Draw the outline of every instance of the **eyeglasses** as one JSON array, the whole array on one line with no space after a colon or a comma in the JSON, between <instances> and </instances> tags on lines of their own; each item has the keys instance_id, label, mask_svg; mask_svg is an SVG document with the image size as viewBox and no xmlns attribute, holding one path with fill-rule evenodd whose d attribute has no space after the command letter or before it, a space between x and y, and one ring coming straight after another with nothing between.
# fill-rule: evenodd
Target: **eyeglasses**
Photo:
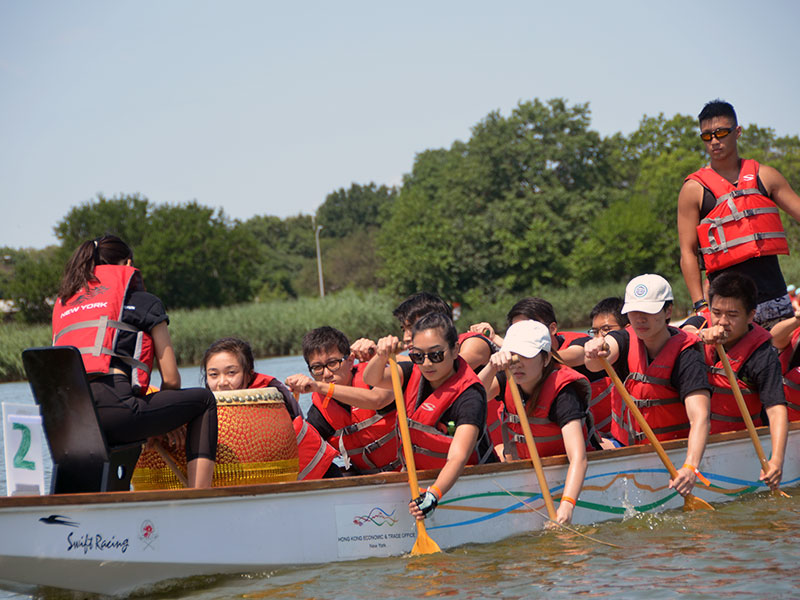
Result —
<instances>
[{"instance_id":1,"label":"eyeglasses","mask_svg":"<svg viewBox=\"0 0 800 600\"><path fill-rule=\"evenodd\" d=\"M323 373L325 368L327 368L329 372L334 373L340 369L342 363L349 358L349 355L336 359L329 360L323 364L313 364L309 365L309 370L312 375L317 376L321 376Z\"/></svg>"},{"instance_id":2,"label":"eyeglasses","mask_svg":"<svg viewBox=\"0 0 800 600\"><path fill-rule=\"evenodd\" d=\"M712 137L714 137L719 140L727 136L735 130L735 127L721 127L723 128L718 128L712 131L702 132L700 135L701 139L706 142L711 141Z\"/></svg>"},{"instance_id":3,"label":"eyeglasses","mask_svg":"<svg viewBox=\"0 0 800 600\"><path fill-rule=\"evenodd\" d=\"M426 353L415 351L409 352L408 356L412 363L419 365L423 363L426 357L430 360L431 363L440 363L444 360L445 350L439 350Z\"/></svg>"},{"instance_id":4,"label":"eyeglasses","mask_svg":"<svg viewBox=\"0 0 800 600\"><path fill-rule=\"evenodd\" d=\"M591 328L587 330L587 334L592 337L596 337L599 332L603 336L610 332L614 330L614 327L609 325L604 325L598 328Z\"/></svg>"}]
</instances>

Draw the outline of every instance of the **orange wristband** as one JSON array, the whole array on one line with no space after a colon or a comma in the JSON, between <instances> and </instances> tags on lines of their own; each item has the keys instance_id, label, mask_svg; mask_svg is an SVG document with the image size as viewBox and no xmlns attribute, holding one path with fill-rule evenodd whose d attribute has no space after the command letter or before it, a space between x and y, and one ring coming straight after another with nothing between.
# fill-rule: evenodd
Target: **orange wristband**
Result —
<instances>
[{"instance_id":1,"label":"orange wristband","mask_svg":"<svg viewBox=\"0 0 800 600\"><path fill-rule=\"evenodd\" d=\"M437 501L440 501L443 495L440 489L435 485L431 485L428 487L428 491L430 491L436 495L437 499Z\"/></svg>"},{"instance_id":2,"label":"orange wristband","mask_svg":"<svg viewBox=\"0 0 800 600\"><path fill-rule=\"evenodd\" d=\"M570 497L566 496L562 496L560 500L562 501L560 502L566 502L571 503L575 508L576 504L576 500Z\"/></svg>"},{"instance_id":3,"label":"orange wristband","mask_svg":"<svg viewBox=\"0 0 800 600\"><path fill-rule=\"evenodd\" d=\"M322 407L323 409L327 408L330 401L333 396L334 390L335 385L332 381L329 385L327 392L323 400Z\"/></svg>"},{"instance_id":4,"label":"orange wristband","mask_svg":"<svg viewBox=\"0 0 800 600\"><path fill-rule=\"evenodd\" d=\"M688 463L684 463L682 468L687 468L691 470L696 476L700 481L706 485L710 485L710 481L694 466Z\"/></svg>"}]
</instances>

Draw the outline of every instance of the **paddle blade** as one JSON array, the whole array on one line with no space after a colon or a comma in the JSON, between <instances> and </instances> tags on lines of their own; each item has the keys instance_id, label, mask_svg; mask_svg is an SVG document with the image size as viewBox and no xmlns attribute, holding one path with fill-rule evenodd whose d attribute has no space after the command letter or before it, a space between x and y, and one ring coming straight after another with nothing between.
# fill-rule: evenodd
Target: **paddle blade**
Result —
<instances>
[{"instance_id":1,"label":"paddle blade","mask_svg":"<svg viewBox=\"0 0 800 600\"><path fill-rule=\"evenodd\" d=\"M411 555L431 554L441 552L441 550L437 543L428 535L423 521L417 521L417 539L411 551Z\"/></svg>"},{"instance_id":2,"label":"paddle blade","mask_svg":"<svg viewBox=\"0 0 800 600\"><path fill-rule=\"evenodd\" d=\"M715 510L714 507L705 501L691 494L690 494L685 497L685 500L683 509L684 511L703 510Z\"/></svg>"}]
</instances>

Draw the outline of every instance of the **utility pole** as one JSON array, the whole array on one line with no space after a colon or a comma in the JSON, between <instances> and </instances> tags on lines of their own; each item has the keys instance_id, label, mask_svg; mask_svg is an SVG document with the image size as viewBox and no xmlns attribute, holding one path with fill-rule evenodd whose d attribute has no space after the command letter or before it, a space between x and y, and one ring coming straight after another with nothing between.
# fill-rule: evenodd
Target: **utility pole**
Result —
<instances>
[{"instance_id":1,"label":"utility pole","mask_svg":"<svg viewBox=\"0 0 800 600\"><path fill-rule=\"evenodd\" d=\"M315 225L315 217L312 216L312 226L315 230L315 236L317 260L319 283L320 298L324 298L324 287L321 256L319 234L323 227L322 225Z\"/></svg>"}]
</instances>

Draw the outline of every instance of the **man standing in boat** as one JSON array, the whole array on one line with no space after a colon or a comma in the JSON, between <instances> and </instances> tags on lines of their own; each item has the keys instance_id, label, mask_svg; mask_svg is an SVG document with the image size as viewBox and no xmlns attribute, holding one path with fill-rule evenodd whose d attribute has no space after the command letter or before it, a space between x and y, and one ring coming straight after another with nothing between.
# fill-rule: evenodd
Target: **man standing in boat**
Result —
<instances>
[{"instance_id":1,"label":"man standing in boat","mask_svg":"<svg viewBox=\"0 0 800 600\"><path fill-rule=\"evenodd\" d=\"M706 104L699 115L700 134L710 158L709 165L687 176L679 195L677 220L681 257L681 271L697 313L708 307L703 292L701 270L705 269L710 282L722 272L734 271L750 277L756 284L759 296L754 321L768 329L779 320L791 317L794 313L777 257L789 252L778 208L785 210L794 220L800 221L800 198L777 169L738 157L737 143L742 131L733 108L729 103L716 100Z\"/></svg>"},{"instance_id":2,"label":"man standing in boat","mask_svg":"<svg viewBox=\"0 0 800 600\"><path fill-rule=\"evenodd\" d=\"M584 347L586 367L594 372L604 370L604 357L612 365L658 439L663 441L688 437L685 462L668 485L684 496L692 492L709 431L709 401L711 388L702 356L695 346L700 341L696 335L668 326L672 311L673 294L669 283L660 275L646 274L634 278L627 285L622 313L628 316L631 326L587 341ZM622 446L641 444L647 441L638 424L627 409L616 389L612 396L611 443Z\"/></svg>"},{"instance_id":3,"label":"man standing in boat","mask_svg":"<svg viewBox=\"0 0 800 600\"><path fill-rule=\"evenodd\" d=\"M757 291L754 282L745 276L732 272L727 272L714 279L709 288L710 314L710 328L700 330L698 334L705 343L705 359L709 369L709 380L713 386L710 421L712 434L745 429L745 424L722 363L722 357L717 354L716 344L721 344L727 355L749 413L756 426L762 425L762 407L769 424L772 450L767 473L762 471L760 479L771 488L777 488L781 480L788 433L788 416L780 361L772 343L772 337L768 331L753 322L755 316Z\"/></svg>"}]
</instances>

